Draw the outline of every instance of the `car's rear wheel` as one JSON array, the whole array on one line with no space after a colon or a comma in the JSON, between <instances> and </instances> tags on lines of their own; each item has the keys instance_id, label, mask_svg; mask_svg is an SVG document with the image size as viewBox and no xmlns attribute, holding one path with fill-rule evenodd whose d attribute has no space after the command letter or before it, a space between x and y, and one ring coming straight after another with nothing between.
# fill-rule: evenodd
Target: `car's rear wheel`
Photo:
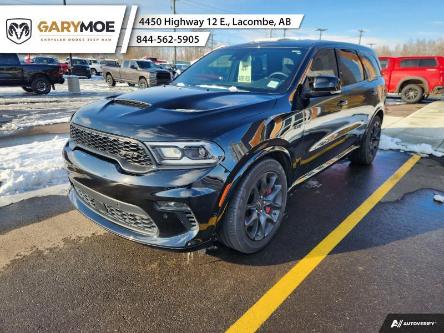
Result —
<instances>
[{"instance_id":1,"label":"car's rear wheel","mask_svg":"<svg viewBox=\"0 0 444 333\"><path fill-rule=\"evenodd\" d=\"M380 116L375 116L369 125L367 130L361 143L360 147L351 154L350 158L353 163L364 165L368 165L372 164L377 152L379 146L381 131L382 120Z\"/></svg>"},{"instance_id":2,"label":"car's rear wheel","mask_svg":"<svg viewBox=\"0 0 444 333\"><path fill-rule=\"evenodd\" d=\"M106 76L106 81L109 87L113 87L117 84L116 83L113 77L109 72Z\"/></svg>"},{"instance_id":3,"label":"car's rear wheel","mask_svg":"<svg viewBox=\"0 0 444 333\"><path fill-rule=\"evenodd\" d=\"M91 71L91 75L95 75L93 76L97 75L97 73L96 69L92 68Z\"/></svg>"},{"instance_id":4,"label":"car's rear wheel","mask_svg":"<svg viewBox=\"0 0 444 333\"><path fill-rule=\"evenodd\" d=\"M244 176L228 206L226 214L219 231L220 240L227 246L243 253L254 253L264 248L271 240L276 233L281 223L285 211L287 196L287 181L285 172L280 163L273 159L264 159L256 165Z\"/></svg>"},{"instance_id":5,"label":"car's rear wheel","mask_svg":"<svg viewBox=\"0 0 444 333\"><path fill-rule=\"evenodd\" d=\"M29 93L33 92L33 89L30 87L22 86L22 89L27 92Z\"/></svg>"},{"instance_id":6,"label":"car's rear wheel","mask_svg":"<svg viewBox=\"0 0 444 333\"><path fill-rule=\"evenodd\" d=\"M401 91L401 99L405 102L411 104L417 103L423 99L424 95L424 89L420 86L416 84L407 84Z\"/></svg>"},{"instance_id":7,"label":"car's rear wheel","mask_svg":"<svg viewBox=\"0 0 444 333\"><path fill-rule=\"evenodd\" d=\"M38 77L34 79L33 80L31 84L32 91L36 94L40 94L39 95L43 94L47 94L50 92L51 88L51 84L47 77Z\"/></svg>"},{"instance_id":8,"label":"car's rear wheel","mask_svg":"<svg viewBox=\"0 0 444 333\"><path fill-rule=\"evenodd\" d=\"M144 89L148 87L148 84L146 79L144 78L140 78L138 82L138 84L139 88Z\"/></svg>"}]
</instances>

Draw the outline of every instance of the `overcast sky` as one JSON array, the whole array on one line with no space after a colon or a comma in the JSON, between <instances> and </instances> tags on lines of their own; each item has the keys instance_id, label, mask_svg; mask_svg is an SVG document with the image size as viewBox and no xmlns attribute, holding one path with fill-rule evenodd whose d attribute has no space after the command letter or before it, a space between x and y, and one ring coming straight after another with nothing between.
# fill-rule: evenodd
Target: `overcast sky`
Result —
<instances>
[{"instance_id":1,"label":"overcast sky","mask_svg":"<svg viewBox=\"0 0 444 333\"><path fill-rule=\"evenodd\" d=\"M378 45L399 43L418 38L436 39L444 36L444 0L431 0L427 1L409 0L374 0L370 1L358 0L293 0L289 1L279 0L177 0L176 7L178 13L233 14L241 13L257 14L261 13L278 14L283 13L306 14L300 30L287 31L287 36L292 36L304 38L318 38L318 33L314 30L319 27L329 29L324 33L325 39L339 40L354 42L358 41L358 29L364 29L363 44L374 43ZM159 13L171 13L171 0L147 0L143 1L109 0L86 1L82 0L67 0L67 4L139 4L139 13L155 14ZM215 30L215 38L219 43L232 44L267 37L269 31L259 30L237 31ZM6 1L0 0L0 4L58 4L64 2L51 0L47 1L25 0ZM272 33L275 37L282 36L283 32L277 30Z\"/></svg>"}]
</instances>

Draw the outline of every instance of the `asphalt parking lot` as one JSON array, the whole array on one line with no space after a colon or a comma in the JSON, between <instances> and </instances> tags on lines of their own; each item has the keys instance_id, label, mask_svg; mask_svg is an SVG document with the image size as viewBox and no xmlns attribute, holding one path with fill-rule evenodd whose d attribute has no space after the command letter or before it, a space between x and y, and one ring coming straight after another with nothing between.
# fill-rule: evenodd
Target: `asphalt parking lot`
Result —
<instances>
[{"instance_id":1,"label":"asphalt parking lot","mask_svg":"<svg viewBox=\"0 0 444 333\"><path fill-rule=\"evenodd\" d=\"M167 251L140 245L104 232L73 210L64 196L53 196L29 199L0 209L0 332L70 331L217 332L240 328L236 324L266 292L276 293L274 286L314 248L373 195L377 189L411 159L410 154L380 150L373 167L357 167L344 160L293 191L287 205L286 217L277 236L265 250L255 255L246 256L220 246L188 253ZM370 210L332 251L279 304L270 317L259 311L255 320L260 323L259 332L377 332L388 313L444 313L444 242L444 205L433 200L434 194L444 194L444 158L421 158L381 200Z\"/></svg>"}]
</instances>

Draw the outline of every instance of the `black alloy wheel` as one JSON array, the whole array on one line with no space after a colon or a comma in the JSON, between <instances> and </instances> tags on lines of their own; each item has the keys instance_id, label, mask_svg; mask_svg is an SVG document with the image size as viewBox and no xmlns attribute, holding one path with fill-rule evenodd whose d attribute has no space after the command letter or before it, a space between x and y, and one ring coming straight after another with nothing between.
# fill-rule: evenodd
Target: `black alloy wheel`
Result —
<instances>
[{"instance_id":1,"label":"black alloy wheel","mask_svg":"<svg viewBox=\"0 0 444 333\"><path fill-rule=\"evenodd\" d=\"M31 87L34 93L40 95L49 93L51 89L51 85L49 81L46 77L36 77L32 82Z\"/></svg>"},{"instance_id":2,"label":"black alloy wheel","mask_svg":"<svg viewBox=\"0 0 444 333\"><path fill-rule=\"evenodd\" d=\"M255 241L263 239L268 236L276 224L281 213L282 203L282 186L278 175L274 172L267 172L258 180L251 190L247 204L244 223L246 233L250 239Z\"/></svg>"},{"instance_id":3,"label":"black alloy wheel","mask_svg":"<svg viewBox=\"0 0 444 333\"><path fill-rule=\"evenodd\" d=\"M358 149L355 150L350 156L350 158L353 163L364 165L370 165L373 161L377 153L380 141L381 134L382 118L377 114L370 123Z\"/></svg>"},{"instance_id":4,"label":"black alloy wheel","mask_svg":"<svg viewBox=\"0 0 444 333\"><path fill-rule=\"evenodd\" d=\"M248 254L257 252L264 248L272 239L278 230L282 221L285 211L287 196L287 180L285 172L281 164L275 159L268 158L258 162L245 174L238 185L232 189L233 193L228 204L224 218L218 228L218 237L225 245L240 252Z\"/></svg>"}]
</instances>

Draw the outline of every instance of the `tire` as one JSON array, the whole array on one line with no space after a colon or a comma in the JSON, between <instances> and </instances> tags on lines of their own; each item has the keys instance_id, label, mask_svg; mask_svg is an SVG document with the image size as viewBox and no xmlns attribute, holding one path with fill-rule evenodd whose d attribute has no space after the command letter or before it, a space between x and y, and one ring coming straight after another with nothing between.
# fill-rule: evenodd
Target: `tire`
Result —
<instances>
[{"instance_id":1,"label":"tire","mask_svg":"<svg viewBox=\"0 0 444 333\"><path fill-rule=\"evenodd\" d=\"M33 89L30 87L21 86L23 87L21 88L25 91L29 93L33 92Z\"/></svg>"},{"instance_id":2,"label":"tire","mask_svg":"<svg viewBox=\"0 0 444 333\"><path fill-rule=\"evenodd\" d=\"M407 102L405 103L412 104L417 103L423 99L424 95L424 89L420 86L416 84L407 84L401 91L401 97L402 101Z\"/></svg>"},{"instance_id":3,"label":"tire","mask_svg":"<svg viewBox=\"0 0 444 333\"><path fill-rule=\"evenodd\" d=\"M287 181L285 172L280 163L273 159L264 159L257 164L244 176L236 190L229 204L223 221L218 231L219 239L227 246L242 253L249 254L257 252L264 248L273 238L280 226L285 210L287 195Z\"/></svg>"},{"instance_id":4,"label":"tire","mask_svg":"<svg viewBox=\"0 0 444 333\"><path fill-rule=\"evenodd\" d=\"M116 82L110 73L106 74L106 81L109 87L114 87L116 84Z\"/></svg>"},{"instance_id":5,"label":"tire","mask_svg":"<svg viewBox=\"0 0 444 333\"><path fill-rule=\"evenodd\" d=\"M92 68L91 71L91 75L95 76L96 75L98 74L96 70L97 69Z\"/></svg>"},{"instance_id":6,"label":"tire","mask_svg":"<svg viewBox=\"0 0 444 333\"><path fill-rule=\"evenodd\" d=\"M133 87L136 85L133 83L128 83L128 86Z\"/></svg>"},{"instance_id":7,"label":"tire","mask_svg":"<svg viewBox=\"0 0 444 333\"><path fill-rule=\"evenodd\" d=\"M371 122L366 132L359 148L353 152L350 156L351 161L356 164L364 165L368 165L372 164L377 152L380 140L382 120L380 116L375 116Z\"/></svg>"},{"instance_id":8,"label":"tire","mask_svg":"<svg viewBox=\"0 0 444 333\"><path fill-rule=\"evenodd\" d=\"M149 87L148 84L147 80L146 79L142 77L142 78L139 79L138 84L139 88L144 89Z\"/></svg>"},{"instance_id":9,"label":"tire","mask_svg":"<svg viewBox=\"0 0 444 333\"><path fill-rule=\"evenodd\" d=\"M45 77L42 76L34 78L31 84L32 91L36 94L40 95L44 94L48 94L51 90L51 85L50 81Z\"/></svg>"}]
</instances>

